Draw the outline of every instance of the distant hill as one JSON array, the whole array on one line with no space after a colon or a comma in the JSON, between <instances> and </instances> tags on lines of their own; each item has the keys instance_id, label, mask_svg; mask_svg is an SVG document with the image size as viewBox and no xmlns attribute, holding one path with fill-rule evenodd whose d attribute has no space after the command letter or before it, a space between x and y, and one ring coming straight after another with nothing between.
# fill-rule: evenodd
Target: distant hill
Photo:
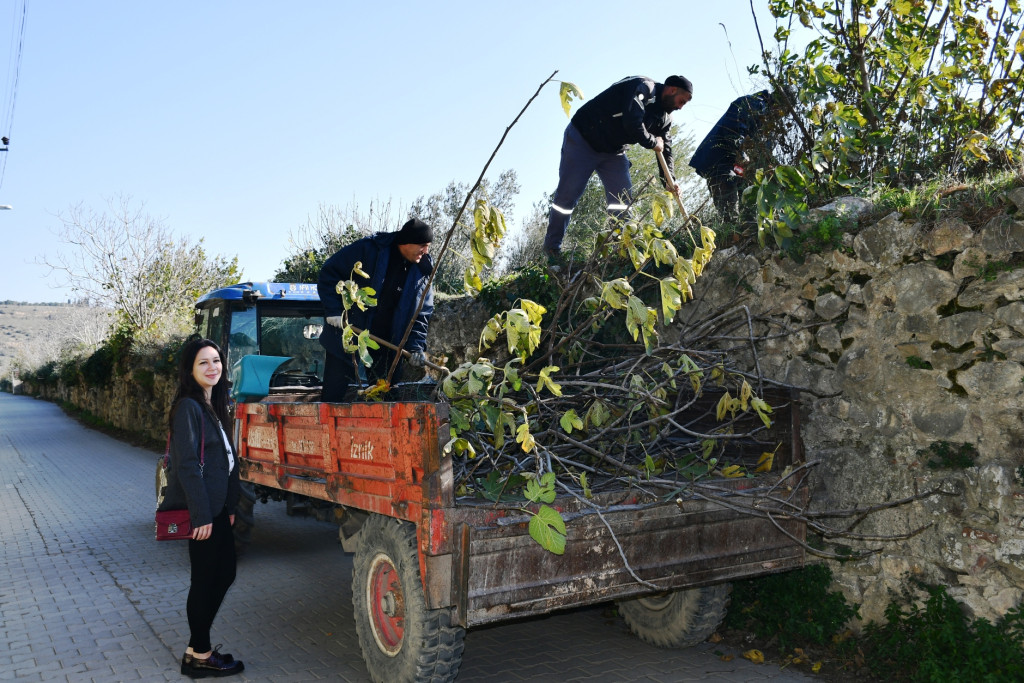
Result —
<instances>
[{"instance_id":1,"label":"distant hill","mask_svg":"<svg viewBox=\"0 0 1024 683\"><path fill-rule=\"evenodd\" d=\"M10 364L21 354L23 358L31 360L55 358L65 341L74 338L95 338L96 329L106 325L101 309L58 303L27 303L4 301L0 303L0 373L5 374Z\"/></svg>"}]
</instances>

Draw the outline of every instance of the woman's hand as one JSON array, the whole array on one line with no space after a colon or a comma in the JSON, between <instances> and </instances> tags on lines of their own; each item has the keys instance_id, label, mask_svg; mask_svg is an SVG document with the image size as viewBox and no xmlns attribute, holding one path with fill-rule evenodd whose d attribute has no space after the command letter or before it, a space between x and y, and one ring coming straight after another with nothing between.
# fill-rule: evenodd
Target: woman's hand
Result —
<instances>
[{"instance_id":1,"label":"woman's hand","mask_svg":"<svg viewBox=\"0 0 1024 683\"><path fill-rule=\"evenodd\" d=\"M236 515L233 514L229 515L229 521L231 526L234 526L235 520L235 516Z\"/></svg>"},{"instance_id":2,"label":"woman's hand","mask_svg":"<svg viewBox=\"0 0 1024 683\"><path fill-rule=\"evenodd\" d=\"M192 539L199 541L206 540L210 538L212 531L212 523L195 528L193 531Z\"/></svg>"}]
</instances>

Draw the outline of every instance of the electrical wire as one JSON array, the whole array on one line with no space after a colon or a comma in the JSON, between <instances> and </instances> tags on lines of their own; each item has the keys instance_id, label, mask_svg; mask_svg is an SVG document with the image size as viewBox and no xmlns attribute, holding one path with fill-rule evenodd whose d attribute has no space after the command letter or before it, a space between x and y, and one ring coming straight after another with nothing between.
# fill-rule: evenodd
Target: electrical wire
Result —
<instances>
[{"instance_id":1,"label":"electrical wire","mask_svg":"<svg viewBox=\"0 0 1024 683\"><path fill-rule=\"evenodd\" d=\"M20 73L20 68L23 52L27 18L28 0L21 0L20 23L16 13L15 20L12 24L12 57L9 64L8 82L9 86L6 90L2 112L4 117L0 123L0 130L4 131L3 137L10 139L13 126L13 120ZM2 187L6 169L7 154L0 154L0 187ZM14 33L17 29L17 39L15 40Z\"/></svg>"}]
</instances>

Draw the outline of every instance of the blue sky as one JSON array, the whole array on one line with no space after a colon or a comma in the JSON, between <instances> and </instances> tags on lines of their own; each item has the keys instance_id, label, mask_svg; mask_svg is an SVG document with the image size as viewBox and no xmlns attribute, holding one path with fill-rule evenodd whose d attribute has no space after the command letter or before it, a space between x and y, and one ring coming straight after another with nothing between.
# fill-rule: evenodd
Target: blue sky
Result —
<instances>
[{"instance_id":1,"label":"blue sky","mask_svg":"<svg viewBox=\"0 0 1024 683\"><path fill-rule=\"evenodd\" d=\"M380 200L408 206L414 198L441 190L452 180L471 183L522 106L552 70L591 97L621 77L640 74L660 80L677 72L694 81L694 99L673 118L699 141L735 97L757 89L744 68L759 58L749 1L624 3L620 1L487 3L186 1L181 2L0 0L0 40L8 38L5 99L14 96L13 118L3 110L0 134L11 136L0 192L0 203L14 206L0 214L6 257L0 273L0 300L59 301L69 298L35 261L56 251L57 214L79 203L102 211L107 197L127 194L178 233L204 239L209 253L238 256L245 279L269 279L290 250L289 238L322 204L367 206ZM522 188L513 225L557 183L558 149L567 120L558 102L556 85L548 85L510 134L488 173L493 178L506 168L516 169ZM12 82L20 8L29 2L17 91ZM762 13L762 30L769 38L774 25Z\"/></svg>"}]
</instances>

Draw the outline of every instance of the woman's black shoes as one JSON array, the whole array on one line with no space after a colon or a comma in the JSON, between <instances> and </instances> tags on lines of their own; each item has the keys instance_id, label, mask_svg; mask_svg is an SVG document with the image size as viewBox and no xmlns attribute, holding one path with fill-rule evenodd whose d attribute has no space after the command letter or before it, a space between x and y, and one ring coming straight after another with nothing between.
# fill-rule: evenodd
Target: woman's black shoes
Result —
<instances>
[{"instance_id":1,"label":"woman's black shoes","mask_svg":"<svg viewBox=\"0 0 1024 683\"><path fill-rule=\"evenodd\" d=\"M186 653L183 657L181 663L181 673L191 678L220 677L228 676L244 672L244 665L241 661L237 661L229 654L223 654L215 649L207 659L200 659Z\"/></svg>"}]
</instances>

